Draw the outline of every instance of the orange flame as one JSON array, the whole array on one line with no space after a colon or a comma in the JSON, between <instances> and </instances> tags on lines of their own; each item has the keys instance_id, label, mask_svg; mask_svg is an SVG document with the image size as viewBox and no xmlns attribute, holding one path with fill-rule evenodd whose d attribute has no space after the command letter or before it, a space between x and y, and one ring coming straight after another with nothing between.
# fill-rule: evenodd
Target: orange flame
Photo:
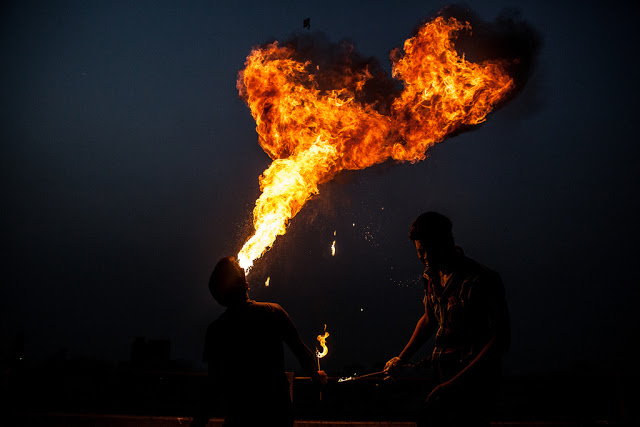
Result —
<instances>
[{"instance_id":1,"label":"orange flame","mask_svg":"<svg viewBox=\"0 0 640 427\"><path fill-rule=\"evenodd\" d=\"M379 112L376 102L363 102L366 82L374 78L368 68L357 71L346 69L332 83L336 89L328 91L319 89L320 66L298 60L295 49L274 43L253 49L238 77L237 87L256 121L260 145L274 161L260 178L261 195L257 200L253 213L254 233L238 253L239 264L248 272L255 260L271 247L277 236L285 233L288 221L298 213L306 201L318 192L318 185L333 178L342 169L361 169L390 160L417 162L425 158L427 149L458 128L483 122L490 111L515 85L499 61L486 61L480 64L471 63L458 55L452 41L459 30L470 30L470 24L439 17L421 27L417 36L405 41L403 50L395 49L391 54L393 77L404 81L404 91L392 101L386 113Z\"/></svg>"},{"instance_id":2,"label":"orange flame","mask_svg":"<svg viewBox=\"0 0 640 427\"><path fill-rule=\"evenodd\" d=\"M318 335L317 338L318 342L319 342L322 349L322 352L316 350L316 355L318 359L325 357L328 353L328 348L326 344L326 340L329 336L329 334L326 330L326 323L324 326L324 334L322 335Z\"/></svg>"}]
</instances>

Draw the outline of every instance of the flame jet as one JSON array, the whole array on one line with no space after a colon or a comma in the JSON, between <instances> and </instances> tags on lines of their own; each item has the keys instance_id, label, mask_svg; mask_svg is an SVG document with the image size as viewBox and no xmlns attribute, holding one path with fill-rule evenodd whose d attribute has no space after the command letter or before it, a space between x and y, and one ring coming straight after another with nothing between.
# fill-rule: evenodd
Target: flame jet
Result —
<instances>
[{"instance_id":1,"label":"flame jet","mask_svg":"<svg viewBox=\"0 0 640 427\"><path fill-rule=\"evenodd\" d=\"M340 171L361 169L390 160L415 162L425 159L427 149L461 127L476 125L484 121L487 115L515 86L505 67L505 61L495 60L473 63L458 55L452 41L461 30L470 31L470 24L451 18L437 17L420 28L415 36L405 41L403 48L391 51L392 75L403 83L404 89L399 93L389 92L385 101L369 94L370 83L376 81L372 67L349 67L348 59L341 71L305 60L293 46L282 46L277 42L253 49L238 76L237 86L241 97L247 103L256 122L260 145L273 161L260 178L261 194L256 203L253 213L254 234L248 239L238 254L239 263L247 272L261 255L271 247L277 236L285 234L288 221L298 213L306 201L318 192L318 185L330 180Z\"/></svg>"}]
</instances>

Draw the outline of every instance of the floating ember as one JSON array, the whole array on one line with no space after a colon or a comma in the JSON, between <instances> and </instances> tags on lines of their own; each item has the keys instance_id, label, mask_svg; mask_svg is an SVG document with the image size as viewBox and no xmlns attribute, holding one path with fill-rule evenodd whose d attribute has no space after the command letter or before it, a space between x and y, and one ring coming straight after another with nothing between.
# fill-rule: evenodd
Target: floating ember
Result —
<instances>
[{"instance_id":1,"label":"floating ember","mask_svg":"<svg viewBox=\"0 0 640 427\"><path fill-rule=\"evenodd\" d=\"M246 101L256 122L260 145L274 161L260 177L261 194L253 211L254 234L246 242L238 254L239 263L247 272L261 255L271 247L277 236L285 234L288 221L298 213L308 199L317 194L319 185L330 180L340 171L361 169L390 160L417 162L426 158L426 150L456 130L483 122L488 114L514 87L513 79L506 73L503 61L468 62L456 52L453 41L460 31L470 31L470 25L452 18L437 17L420 28L417 35L405 41L403 48L391 51L392 75L404 83L404 89L399 94L390 90L382 98L370 88L377 78L372 67L352 67L348 60L340 70L307 60L293 47L273 43L253 49L238 76L237 86L241 97Z\"/></svg>"}]
</instances>

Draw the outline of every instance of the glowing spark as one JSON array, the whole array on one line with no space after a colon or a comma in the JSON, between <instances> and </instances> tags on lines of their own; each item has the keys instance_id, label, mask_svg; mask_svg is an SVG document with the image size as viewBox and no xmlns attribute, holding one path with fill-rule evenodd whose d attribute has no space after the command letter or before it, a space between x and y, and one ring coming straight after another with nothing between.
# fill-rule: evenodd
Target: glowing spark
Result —
<instances>
[{"instance_id":1,"label":"glowing spark","mask_svg":"<svg viewBox=\"0 0 640 427\"><path fill-rule=\"evenodd\" d=\"M270 283L270 276L266 279L265 286L266 287L268 287Z\"/></svg>"}]
</instances>

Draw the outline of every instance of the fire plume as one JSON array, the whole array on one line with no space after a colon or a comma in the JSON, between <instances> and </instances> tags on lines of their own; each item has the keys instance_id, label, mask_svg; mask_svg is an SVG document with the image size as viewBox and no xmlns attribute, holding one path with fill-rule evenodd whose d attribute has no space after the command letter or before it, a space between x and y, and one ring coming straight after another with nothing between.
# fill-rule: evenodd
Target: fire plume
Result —
<instances>
[{"instance_id":1,"label":"fire plume","mask_svg":"<svg viewBox=\"0 0 640 427\"><path fill-rule=\"evenodd\" d=\"M273 161L260 178L261 194L256 203L253 213L254 233L244 245L238 255L239 264L248 272L255 260L271 247L277 236L285 234L288 221L298 213L306 201L318 192L318 185L330 180L340 171L361 169L390 160L415 162L425 159L427 149L461 127L479 124L515 85L500 61L470 62L459 56L452 43L459 31L470 31L470 25L451 18L438 17L422 26L416 36L405 41L403 48L391 51L392 75L403 83L404 89L399 94L389 90L385 100L370 96L368 83L375 81L374 71L368 66L357 68L344 67L340 72L303 59L292 46L282 46L277 42L253 49L238 76L237 87L256 121L260 144Z\"/></svg>"}]
</instances>

